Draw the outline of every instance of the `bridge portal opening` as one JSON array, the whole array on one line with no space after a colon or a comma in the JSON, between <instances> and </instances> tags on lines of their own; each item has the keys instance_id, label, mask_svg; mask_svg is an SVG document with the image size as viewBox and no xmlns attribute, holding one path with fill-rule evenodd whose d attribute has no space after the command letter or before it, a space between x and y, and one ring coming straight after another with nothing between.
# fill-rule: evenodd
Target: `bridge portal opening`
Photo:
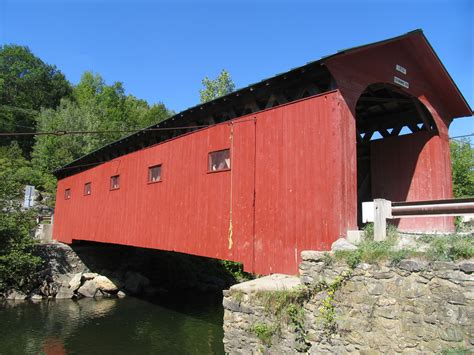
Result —
<instances>
[{"instance_id":1,"label":"bridge portal opening","mask_svg":"<svg viewBox=\"0 0 474 355\"><path fill-rule=\"evenodd\" d=\"M418 99L406 93L402 89L388 83L377 83L367 87L358 100L356 107L357 172L357 216L359 228L363 227L362 218L362 202L371 201L375 198L402 199L407 196L413 176L417 160L423 146L428 140L430 136L437 134L437 127L430 112ZM383 188L384 183L378 170L382 169L394 169L394 174L400 175L395 186L390 187L390 192Z\"/></svg>"}]
</instances>

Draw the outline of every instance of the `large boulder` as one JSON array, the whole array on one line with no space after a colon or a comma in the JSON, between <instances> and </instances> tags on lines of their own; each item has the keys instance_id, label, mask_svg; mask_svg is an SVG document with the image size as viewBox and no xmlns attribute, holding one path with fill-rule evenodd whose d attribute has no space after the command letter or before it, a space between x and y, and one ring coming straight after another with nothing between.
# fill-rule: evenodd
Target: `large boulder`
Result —
<instances>
[{"instance_id":1,"label":"large boulder","mask_svg":"<svg viewBox=\"0 0 474 355\"><path fill-rule=\"evenodd\" d=\"M84 282L84 284L76 291L82 296L90 298L95 297L98 291L98 287L96 282L94 281L96 280L88 280Z\"/></svg>"},{"instance_id":2,"label":"large boulder","mask_svg":"<svg viewBox=\"0 0 474 355\"><path fill-rule=\"evenodd\" d=\"M27 297L27 295L20 291L16 290L8 290L5 294L5 298L8 300L25 300Z\"/></svg>"},{"instance_id":3,"label":"large boulder","mask_svg":"<svg viewBox=\"0 0 474 355\"><path fill-rule=\"evenodd\" d=\"M78 290L81 285L82 273L76 273L73 277L69 282L69 287L73 292L77 290Z\"/></svg>"},{"instance_id":4,"label":"large boulder","mask_svg":"<svg viewBox=\"0 0 474 355\"><path fill-rule=\"evenodd\" d=\"M74 291L72 288L62 286L64 287L61 287L55 297L57 299L70 299L74 297Z\"/></svg>"},{"instance_id":5,"label":"large boulder","mask_svg":"<svg viewBox=\"0 0 474 355\"><path fill-rule=\"evenodd\" d=\"M144 288L148 286L150 283L149 279L142 275L136 272L130 271L128 271L125 276L125 280L124 287L125 289L133 294L137 294L141 292Z\"/></svg>"},{"instance_id":6,"label":"large boulder","mask_svg":"<svg viewBox=\"0 0 474 355\"><path fill-rule=\"evenodd\" d=\"M30 299L34 302L38 302L43 300L43 296L38 294L35 294L31 295Z\"/></svg>"},{"instance_id":7,"label":"large boulder","mask_svg":"<svg viewBox=\"0 0 474 355\"><path fill-rule=\"evenodd\" d=\"M117 285L108 278L105 276L100 275L93 279L96 284L98 289L105 292L110 293L114 293L118 291L118 289Z\"/></svg>"}]
</instances>

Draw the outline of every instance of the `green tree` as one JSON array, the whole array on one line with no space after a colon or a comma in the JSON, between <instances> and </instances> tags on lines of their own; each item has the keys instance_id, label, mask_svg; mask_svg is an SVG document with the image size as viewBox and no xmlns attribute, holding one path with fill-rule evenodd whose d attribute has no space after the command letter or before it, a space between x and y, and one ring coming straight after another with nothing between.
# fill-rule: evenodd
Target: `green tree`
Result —
<instances>
[{"instance_id":1,"label":"green tree","mask_svg":"<svg viewBox=\"0 0 474 355\"><path fill-rule=\"evenodd\" d=\"M111 133L66 135L40 135L36 137L36 143L32 154L34 165L43 173L42 186L47 192L54 192L55 182L52 171L82 156L130 133L118 132L143 128L159 122L169 117L173 113L161 103L150 106L146 101L138 99L131 95L125 95L123 86L119 81L108 86L100 75L89 72L85 72L79 83L73 90L73 100L64 98L56 109L43 109L38 117L38 131L111 131Z\"/></svg>"},{"instance_id":2,"label":"green tree","mask_svg":"<svg viewBox=\"0 0 474 355\"><path fill-rule=\"evenodd\" d=\"M41 108L55 108L60 102L61 98L70 96L72 89L65 77L56 67L45 63L31 52L27 47L15 45L0 46L0 131L6 132L23 131L35 131L35 119ZM0 145L7 145L13 140L17 140L26 156L30 153L34 141L32 136L19 138L15 137L1 140Z\"/></svg>"},{"instance_id":3,"label":"green tree","mask_svg":"<svg viewBox=\"0 0 474 355\"><path fill-rule=\"evenodd\" d=\"M36 269L42 260L32 255L32 250L34 242L31 236L36 225L34 210L25 211L21 209L24 185L34 179L34 174L28 161L23 158L21 149L18 144L14 142L8 147L0 147L0 293L11 287L26 291L32 284Z\"/></svg>"},{"instance_id":4,"label":"green tree","mask_svg":"<svg viewBox=\"0 0 474 355\"><path fill-rule=\"evenodd\" d=\"M200 90L200 99L201 103L204 103L225 95L229 94L235 90L235 85L228 72L224 68L216 79L212 80L207 77L205 77L202 81L204 88Z\"/></svg>"},{"instance_id":5,"label":"green tree","mask_svg":"<svg viewBox=\"0 0 474 355\"><path fill-rule=\"evenodd\" d=\"M474 196L474 152L468 139L464 140L452 140L450 145L451 151L452 168L453 188L454 197L470 197Z\"/></svg>"}]
</instances>

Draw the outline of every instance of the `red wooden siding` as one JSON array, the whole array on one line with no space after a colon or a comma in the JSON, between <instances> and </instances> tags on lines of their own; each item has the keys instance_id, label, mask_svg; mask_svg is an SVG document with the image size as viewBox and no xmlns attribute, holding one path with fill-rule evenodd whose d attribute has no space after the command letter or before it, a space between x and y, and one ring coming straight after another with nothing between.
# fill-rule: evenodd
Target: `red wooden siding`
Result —
<instances>
[{"instance_id":1,"label":"red wooden siding","mask_svg":"<svg viewBox=\"0 0 474 355\"><path fill-rule=\"evenodd\" d=\"M451 197L452 191L448 130L449 125L453 118L466 113L461 108L466 107L456 100L462 99L457 95L446 95L446 74L440 65L427 60L423 42L418 37L422 34L415 34L409 37L382 45L363 49L329 59L326 64L336 81L354 122L357 102L364 90L370 85L376 83L393 83L394 75L409 82L409 88L399 88L403 91L417 98L427 107L437 126L439 136L431 138L425 147L420 149L424 142L423 135L389 138L372 142L373 159L378 159L373 167L378 172L372 177L373 193L396 200L404 201L403 194L395 192L397 185L403 186L410 185L407 200L426 200ZM429 231L436 230L450 232L454 227L452 218L421 218L416 219L401 219L400 228L407 230ZM397 63L407 69L406 75L395 70ZM387 181L392 182L392 191L382 190L387 188ZM411 166L416 163L414 175L410 175ZM394 162L386 160L385 157L392 157ZM346 159L353 159L349 153ZM417 156L417 147L421 157ZM440 81L441 75L445 83ZM440 170L435 173L431 169ZM389 177L388 171L393 172Z\"/></svg>"},{"instance_id":2,"label":"red wooden siding","mask_svg":"<svg viewBox=\"0 0 474 355\"><path fill-rule=\"evenodd\" d=\"M454 95L445 95L445 91L440 91L444 86L437 81L438 72L431 66L421 65L422 61L426 64L425 53L420 42L414 42L413 38L408 37L403 39L379 46L375 46L329 59L326 63L351 111L355 116L355 108L357 101L364 90L370 85L376 83L394 83L394 75L410 83L408 89L400 88L404 91L419 99L424 103L430 103L438 114L433 116L441 136L447 137L449 124L454 116L447 113L453 111L454 103L445 101ZM408 69L405 75L395 70L397 64Z\"/></svg>"},{"instance_id":3,"label":"red wooden siding","mask_svg":"<svg viewBox=\"0 0 474 355\"><path fill-rule=\"evenodd\" d=\"M372 141L372 190L374 198L384 198L394 201L412 201L432 199L446 199L452 197L451 184L451 173L449 155L449 143L436 136L431 136L426 132L419 132L415 134ZM453 217L423 217L421 218L405 218L395 221L399 229L405 231L421 231L432 232L437 231L454 232Z\"/></svg>"},{"instance_id":4,"label":"red wooden siding","mask_svg":"<svg viewBox=\"0 0 474 355\"><path fill-rule=\"evenodd\" d=\"M343 148L352 141L347 135L347 116L340 96L337 92L289 106L284 110L267 111L261 114L257 122L256 205L256 266L258 270L269 267L268 272L296 271L302 249L328 250L333 242L341 235L345 235L348 228L356 228L355 203L356 199L355 166L355 149L353 160L346 160L347 153ZM352 171L354 175L346 173Z\"/></svg>"},{"instance_id":5,"label":"red wooden siding","mask_svg":"<svg viewBox=\"0 0 474 355\"><path fill-rule=\"evenodd\" d=\"M74 239L113 243L176 251L210 257L243 262L246 270L262 274L277 272L296 273L300 251L307 249L327 249L355 220L353 208L347 208L346 203L355 199L355 189L351 174L346 174L347 165L354 165L344 161L344 141L349 139L341 134L347 114L337 91L235 120L233 124L223 124L184 136L150 148L129 154L86 171L59 181L54 233L55 239L70 243ZM208 172L208 152L231 148L231 171ZM148 167L162 164L161 182L148 184ZM120 189L110 191L109 185L112 175L120 175ZM91 182L92 194L86 197L82 194L85 182ZM64 200L62 190L72 188L72 199ZM229 232L231 213L233 226ZM336 192L329 186L338 186Z\"/></svg>"},{"instance_id":6,"label":"red wooden siding","mask_svg":"<svg viewBox=\"0 0 474 355\"><path fill-rule=\"evenodd\" d=\"M383 197L394 200L414 200L452 197L448 133L449 122L468 108L450 83L450 95L443 95L443 82L448 78L441 65L431 57L430 50L419 33L392 42L354 50L326 59L325 64L335 79L338 90L252 114L125 155L59 181L53 238L68 243L75 239L119 244L173 251L242 262L246 271L262 274L279 272L296 274L301 250L328 250L333 241L357 226L357 180L356 105L360 96L369 85L376 83L392 83L395 75L409 82L409 89L402 90L419 99L431 113L439 131L438 137L423 133L372 141L372 191L375 197ZM402 219L400 229L453 230L452 218ZM230 148L231 170L208 172L208 153ZM161 165L161 182L148 183L148 167ZM110 191L110 178L114 175L120 175L120 189ZM397 63L407 69L406 76L394 70ZM83 195L84 185L91 182L91 195ZM64 189L71 189L71 200L64 199Z\"/></svg>"}]
</instances>

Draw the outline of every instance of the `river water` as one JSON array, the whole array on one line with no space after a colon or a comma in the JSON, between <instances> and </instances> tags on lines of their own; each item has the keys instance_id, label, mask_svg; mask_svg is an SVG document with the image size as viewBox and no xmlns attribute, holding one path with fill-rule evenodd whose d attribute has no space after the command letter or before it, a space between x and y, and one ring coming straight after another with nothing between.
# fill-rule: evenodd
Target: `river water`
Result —
<instances>
[{"instance_id":1,"label":"river water","mask_svg":"<svg viewBox=\"0 0 474 355\"><path fill-rule=\"evenodd\" d=\"M46 354L51 355L76 354L223 354L223 309L221 303L222 297L204 295L188 295L184 297L174 297L158 301L133 298L115 299L52 300L35 303L30 301L18 302L11 302L0 304L0 354Z\"/></svg>"}]
</instances>

